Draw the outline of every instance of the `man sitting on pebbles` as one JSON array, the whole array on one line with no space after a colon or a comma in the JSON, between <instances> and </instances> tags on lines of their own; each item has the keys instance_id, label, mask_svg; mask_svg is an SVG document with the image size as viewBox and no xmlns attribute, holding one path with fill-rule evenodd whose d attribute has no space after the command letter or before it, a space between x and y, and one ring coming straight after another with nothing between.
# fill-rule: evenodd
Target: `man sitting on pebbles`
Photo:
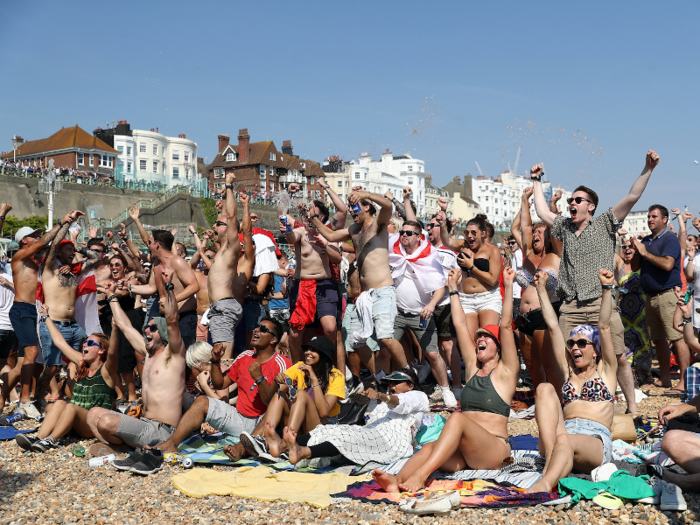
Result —
<instances>
[{"instance_id":1,"label":"man sitting on pebbles","mask_svg":"<svg viewBox=\"0 0 700 525\"><path fill-rule=\"evenodd\" d=\"M102 408L92 408L88 414L87 421L95 436L104 443L116 445L126 444L135 448L155 445L168 438L174 431L182 415L182 400L185 388L186 348L182 339L178 323L179 317L172 280L174 271L170 268L163 268L162 277L165 293L165 318L152 318L144 329L144 337L134 328L114 295L107 298L110 304L116 324L136 351L145 356L142 383L143 417L136 418ZM162 453L156 451L138 451L125 460L114 461L114 466L119 469L147 475L162 469Z\"/></svg>"}]
</instances>

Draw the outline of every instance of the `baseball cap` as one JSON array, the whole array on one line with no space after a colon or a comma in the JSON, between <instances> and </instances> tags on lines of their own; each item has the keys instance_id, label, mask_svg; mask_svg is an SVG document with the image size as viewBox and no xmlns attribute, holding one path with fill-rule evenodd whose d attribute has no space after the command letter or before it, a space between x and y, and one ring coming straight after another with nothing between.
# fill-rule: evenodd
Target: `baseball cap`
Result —
<instances>
[{"instance_id":1,"label":"baseball cap","mask_svg":"<svg viewBox=\"0 0 700 525\"><path fill-rule=\"evenodd\" d=\"M37 232L43 232L43 229L39 228L40 229L34 229L30 227L26 226L19 229L16 233L15 237L15 241L19 244L20 241L26 237L31 235Z\"/></svg>"},{"instance_id":2,"label":"baseball cap","mask_svg":"<svg viewBox=\"0 0 700 525\"><path fill-rule=\"evenodd\" d=\"M492 338L496 341L498 347L501 348L500 333L500 326L492 324L478 329L475 333L474 338L476 342L480 335L484 335L488 336Z\"/></svg>"},{"instance_id":3,"label":"baseball cap","mask_svg":"<svg viewBox=\"0 0 700 525\"><path fill-rule=\"evenodd\" d=\"M323 336L314 336L306 345L302 345L302 349L306 347L310 347L311 348L318 353L327 356L332 362L336 349L336 345L332 341L327 338Z\"/></svg>"}]
</instances>

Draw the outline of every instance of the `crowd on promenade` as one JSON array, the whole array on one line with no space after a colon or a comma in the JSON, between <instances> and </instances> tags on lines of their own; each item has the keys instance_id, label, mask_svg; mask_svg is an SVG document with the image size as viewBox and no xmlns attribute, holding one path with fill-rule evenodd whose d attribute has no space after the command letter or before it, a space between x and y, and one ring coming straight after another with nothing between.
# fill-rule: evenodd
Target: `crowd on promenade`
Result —
<instances>
[{"instance_id":1,"label":"crowd on promenade","mask_svg":"<svg viewBox=\"0 0 700 525\"><path fill-rule=\"evenodd\" d=\"M117 451L136 450L111 464L117 469L147 476L162 469L166 455L203 428L225 433L239 442L223 449L233 461L249 456L309 467L336 456L360 465L370 462L386 465L402 458L410 458L396 475L377 468L371 475L387 492L417 492L434 471L499 470L512 453L508 422L523 360L533 383L540 452L545 461L542 477L528 491L551 492L574 470L589 473L611 462L615 392L619 384L630 414L636 414L635 386L650 382L653 352L661 370L656 385L687 396L687 403L670 403L659 412L659 422L670 425L660 446L687 474L660 469L648 483L682 507L683 491L700 491L700 434L673 425L673 420L700 409L695 383L687 382L692 353L700 353L700 261L697 236L686 231L692 214L656 204L648 208L649 236L632 237L620 227L649 184L660 157L649 149L639 178L613 207L600 211L597 191L580 185L567 200L568 217L557 212L558 193L548 202L543 193L541 164L531 167L532 186L523 191L521 210L503 247L493 244L494 227L483 214L466 223L463 238L455 238L445 199L435 215L419 221L409 186L399 195L377 195L355 186L346 203L319 177L334 212L321 200L299 199L301 187L290 183L284 203L264 194L237 191L235 176L228 173L217 206L218 218L201 237L190 227L197 250L191 258L169 231L144 229L136 205L129 212L148 250L142 252L121 229L108 239L94 237L80 244L70 227L83 212L71 211L48 232L24 227L14 237L20 247L11 260L11 273L0 274L0 406L15 402L18 415L43 420L38 433L17 435L17 445L38 454L58 447L71 431ZM453 411L436 440L416 449L416 433L433 401ZM249 205L256 200L278 205L279 232L258 229ZM369 399L368 417L361 426L344 407L360 394ZM430 374L438 385L429 398L421 387ZM284 239L294 253L280 252L276 239ZM0 205L0 222L13 209L10 203ZM671 384L672 362L678 367L680 382ZM677 236L670 229L671 214L679 219ZM529 215L532 198L540 222Z\"/></svg>"},{"instance_id":2,"label":"crowd on promenade","mask_svg":"<svg viewBox=\"0 0 700 525\"><path fill-rule=\"evenodd\" d=\"M54 173L57 179L68 183L85 184L95 184L112 186L117 185L113 175L102 174L92 170L79 170L72 168L54 168ZM29 178L40 178L46 173L47 168L42 165L36 165L32 163L19 161L13 162L0 159L0 173L6 176L22 177Z\"/></svg>"}]
</instances>

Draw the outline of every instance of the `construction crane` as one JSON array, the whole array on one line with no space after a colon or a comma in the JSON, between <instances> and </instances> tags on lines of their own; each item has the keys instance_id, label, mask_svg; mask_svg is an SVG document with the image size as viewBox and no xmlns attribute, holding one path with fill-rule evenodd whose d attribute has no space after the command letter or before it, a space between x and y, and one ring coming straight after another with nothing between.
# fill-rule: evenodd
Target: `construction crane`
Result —
<instances>
[{"instance_id":1,"label":"construction crane","mask_svg":"<svg viewBox=\"0 0 700 525\"><path fill-rule=\"evenodd\" d=\"M519 145L518 151L516 157L516 159L513 170L513 175L517 175L517 172L519 161L521 154L522 145Z\"/></svg>"},{"instance_id":2,"label":"construction crane","mask_svg":"<svg viewBox=\"0 0 700 525\"><path fill-rule=\"evenodd\" d=\"M483 176L483 173L480 167L478 162L475 161L475 163L479 173L479 175Z\"/></svg>"}]
</instances>

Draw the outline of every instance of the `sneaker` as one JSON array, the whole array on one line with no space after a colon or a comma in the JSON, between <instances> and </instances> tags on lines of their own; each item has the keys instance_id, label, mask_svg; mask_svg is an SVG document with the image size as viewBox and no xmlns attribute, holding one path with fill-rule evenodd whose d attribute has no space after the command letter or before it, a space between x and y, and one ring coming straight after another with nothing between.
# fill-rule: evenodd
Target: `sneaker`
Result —
<instances>
[{"instance_id":1,"label":"sneaker","mask_svg":"<svg viewBox=\"0 0 700 525\"><path fill-rule=\"evenodd\" d=\"M16 443L24 450L31 450L33 445L39 441L39 438L22 434L18 434L15 438Z\"/></svg>"},{"instance_id":2,"label":"sneaker","mask_svg":"<svg viewBox=\"0 0 700 525\"><path fill-rule=\"evenodd\" d=\"M31 450L38 452L46 452L49 450L57 448L57 445L55 440L52 436L48 436L48 437L37 441L31 445Z\"/></svg>"},{"instance_id":3,"label":"sneaker","mask_svg":"<svg viewBox=\"0 0 700 525\"><path fill-rule=\"evenodd\" d=\"M17 405L19 406L15 409L15 413L22 413L25 418L32 419L37 419L41 418L41 414L32 402L26 403Z\"/></svg>"},{"instance_id":4,"label":"sneaker","mask_svg":"<svg viewBox=\"0 0 700 525\"><path fill-rule=\"evenodd\" d=\"M667 482L662 481L663 485L662 491L660 497L660 509L670 511L683 511L687 510L687 505L682 493L682 490L677 485Z\"/></svg>"},{"instance_id":5,"label":"sneaker","mask_svg":"<svg viewBox=\"0 0 700 525\"><path fill-rule=\"evenodd\" d=\"M116 460L111 463L114 468L121 471L131 471L133 466L139 462L142 458L144 454L144 449L137 449L131 454L123 459Z\"/></svg>"},{"instance_id":6,"label":"sneaker","mask_svg":"<svg viewBox=\"0 0 700 525\"><path fill-rule=\"evenodd\" d=\"M655 505L659 505L664 483L660 478L655 476L652 476L647 480L647 484L651 487L655 494L654 496L650 497L642 498L635 501L638 503Z\"/></svg>"},{"instance_id":7,"label":"sneaker","mask_svg":"<svg viewBox=\"0 0 700 525\"><path fill-rule=\"evenodd\" d=\"M443 400L443 392L440 386L436 386L435 390L433 392L428 398L432 401L439 401Z\"/></svg>"},{"instance_id":8,"label":"sneaker","mask_svg":"<svg viewBox=\"0 0 700 525\"><path fill-rule=\"evenodd\" d=\"M350 382L346 383L346 388L345 399L341 401L348 401L352 395L358 394L364 391L364 387L363 384L357 376L353 376Z\"/></svg>"},{"instance_id":9,"label":"sneaker","mask_svg":"<svg viewBox=\"0 0 700 525\"><path fill-rule=\"evenodd\" d=\"M441 387L438 389L442 390L442 396L445 406L449 408L455 408L459 405L452 390L448 387Z\"/></svg>"},{"instance_id":10,"label":"sneaker","mask_svg":"<svg viewBox=\"0 0 700 525\"><path fill-rule=\"evenodd\" d=\"M163 452L158 449L149 449L144 451L140 461L131 467L131 472L136 474L145 475L149 475L159 471L163 468L164 460Z\"/></svg>"},{"instance_id":11,"label":"sneaker","mask_svg":"<svg viewBox=\"0 0 700 525\"><path fill-rule=\"evenodd\" d=\"M591 476L594 483L597 483L603 481L608 481L614 472L618 470L616 466L612 463L605 463L596 468L591 472Z\"/></svg>"},{"instance_id":12,"label":"sneaker","mask_svg":"<svg viewBox=\"0 0 700 525\"><path fill-rule=\"evenodd\" d=\"M239 437L240 441L247 453L254 457L256 459L260 459L261 455L265 455L270 456L266 441L262 436L253 436L246 432L242 432Z\"/></svg>"}]
</instances>

